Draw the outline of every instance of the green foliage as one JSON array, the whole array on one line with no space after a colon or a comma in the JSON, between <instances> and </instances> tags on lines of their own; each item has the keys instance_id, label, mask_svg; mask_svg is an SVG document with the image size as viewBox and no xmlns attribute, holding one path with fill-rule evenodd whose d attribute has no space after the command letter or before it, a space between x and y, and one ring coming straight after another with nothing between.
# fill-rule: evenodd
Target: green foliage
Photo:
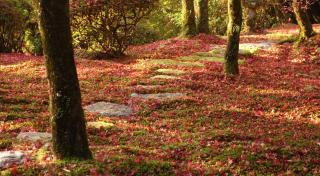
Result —
<instances>
[{"instance_id":1,"label":"green foliage","mask_svg":"<svg viewBox=\"0 0 320 176\"><path fill-rule=\"evenodd\" d=\"M153 11L144 19L137 25L137 30L134 35L136 37L132 40L132 44L140 44L153 42L159 40L170 38L179 35L181 23L181 0L160 0L156 5Z\"/></svg>"},{"instance_id":2,"label":"green foliage","mask_svg":"<svg viewBox=\"0 0 320 176\"><path fill-rule=\"evenodd\" d=\"M117 56L122 55L128 46L131 38L138 22L149 13L152 8L155 1L153 0L123 0L97 1L96 3L88 4L79 0L73 2L72 9L72 26L74 42L74 46L77 48L94 51L99 51L107 54L111 56Z\"/></svg>"},{"instance_id":3,"label":"green foliage","mask_svg":"<svg viewBox=\"0 0 320 176\"><path fill-rule=\"evenodd\" d=\"M33 54L40 55L42 54L42 46L40 38L40 34L38 29L37 20L37 11L34 7L31 0L15 0L11 1L7 0L0 0L0 8L2 9L0 13L0 52L21 52L21 51Z\"/></svg>"},{"instance_id":4,"label":"green foliage","mask_svg":"<svg viewBox=\"0 0 320 176\"><path fill-rule=\"evenodd\" d=\"M0 148L1 150L10 148L12 145L12 140L8 139L0 139Z\"/></svg>"},{"instance_id":5,"label":"green foliage","mask_svg":"<svg viewBox=\"0 0 320 176\"><path fill-rule=\"evenodd\" d=\"M23 15L16 7L16 6L15 2L19 2L17 1L0 0L0 9L1 7L0 16L0 52L1 52L21 51L20 50L22 46L23 30Z\"/></svg>"},{"instance_id":6,"label":"green foliage","mask_svg":"<svg viewBox=\"0 0 320 176\"><path fill-rule=\"evenodd\" d=\"M211 27L211 31L216 34L222 35L226 34L227 28L228 19L227 10L228 10L226 4L227 4L227 0L212 0L210 1L209 2L209 26Z\"/></svg>"},{"instance_id":7,"label":"green foliage","mask_svg":"<svg viewBox=\"0 0 320 176\"><path fill-rule=\"evenodd\" d=\"M36 55L42 55L43 51L41 39L40 34L38 30L34 30L28 29L25 31L24 38L24 52L27 52Z\"/></svg>"}]
</instances>

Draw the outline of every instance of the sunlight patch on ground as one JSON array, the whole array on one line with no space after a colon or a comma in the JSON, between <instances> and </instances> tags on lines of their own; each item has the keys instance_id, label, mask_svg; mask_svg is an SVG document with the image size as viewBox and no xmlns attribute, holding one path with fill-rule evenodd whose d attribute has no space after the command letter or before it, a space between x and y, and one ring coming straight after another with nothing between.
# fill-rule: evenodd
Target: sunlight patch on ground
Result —
<instances>
[{"instance_id":1,"label":"sunlight patch on ground","mask_svg":"<svg viewBox=\"0 0 320 176\"><path fill-rule=\"evenodd\" d=\"M176 69L159 69L157 70L156 71L156 72L164 74L175 75L182 75L186 73L185 71Z\"/></svg>"},{"instance_id":2,"label":"sunlight patch on ground","mask_svg":"<svg viewBox=\"0 0 320 176\"><path fill-rule=\"evenodd\" d=\"M33 78L37 76L41 76L43 79L46 75L45 67L44 65L40 65L31 60L31 61L22 62L17 64L9 65L0 65L0 71L6 72L10 72L10 74L13 74L19 76L25 76L29 78Z\"/></svg>"},{"instance_id":3,"label":"sunlight patch on ground","mask_svg":"<svg viewBox=\"0 0 320 176\"><path fill-rule=\"evenodd\" d=\"M174 66L191 67L202 67L205 65L199 62L183 62L170 59L158 59L156 60L139 60L135 67L137 69L143 70L148 69L155 67L166 66Z\"/></svg>"},{"instance_id":4,"label":"sunlight patch on ground","mask_svg":"<svg viewBox=\"0 0 320 176\"><path fill-rule=\"evenodd\" d=\"M250 87L245 90L252 95L289 95L294 96L299 95L299 92L295 91L286 90L280 89L261 89Z\"/></svg>"}]
</instances>

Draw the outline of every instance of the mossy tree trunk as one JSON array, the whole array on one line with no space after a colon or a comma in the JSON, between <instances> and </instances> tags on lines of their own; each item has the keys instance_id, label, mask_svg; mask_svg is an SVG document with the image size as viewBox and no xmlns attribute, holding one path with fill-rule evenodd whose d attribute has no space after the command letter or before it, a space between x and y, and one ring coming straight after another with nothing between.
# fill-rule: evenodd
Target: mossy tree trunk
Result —
<instances>
[{"instance_id":1,"label":"mossy tree trunk","mask_svg":"<svg viewBox=\"0 0 320 176\"><path fill-rule=\"evenodd\" d=\"M229 15L228 30L227 32L228 36L228 40L227 49L225 55L225 71L226 77L231 77L239 74L238 56L239 50L240 35L242 23L242 15L241 0L228 0L228 17Z\"/></svg>"},{"instance_id":2,"label":"mossy tree trunk","mask_svg":"<svg viewBox=\"0 0 320 176\"><path fill-rule=\"evenodd\" d=\"M81 104L81 97L79 83L75 66L69 16L69 0L40 0L40 28L44 49L44 53L46 60L46 67L50 90L50 108L53 139L53 149L55 156L59 159L70 159L74 158L81 159L88 159L92 158L88 143L85 123L84 114Z\"/></svg>"},{"instance_id":3,"label":"mossy tree trunk","mask_svg":"<svg viewBox=\"0 0 320 176\"><path fill-rule=\"evenodd\" d=\"M202 33L209 34L209 23L208 10L208 6L209 4L208 0L198 0L198 21L197 28L199 33Z\"/></svg>"},{"instance_id":4,"label":"mossy tree trunk","mask_svg":"<svg viewBox=\"0 0 320 176\"><path fill-rule=\"evenodd\" d=\"M307 39L314 35L314 33L312 25L308 16L305 10L301 8L300 1L298 0L293 0L292 4L294 11L297 22L300 28L299 41L302 41Z\"/></svg>"},{"instance_id":5,"label":"mossy tree trunk","mask_svg":"<svg viewBox=\"0 0 320 176\"><path fill-rule=\"evenodd\" d=\"M181 37L191 37L196 35L197 34L196 27L195 14L194 5L194 1L192 0L182 0L182 26Z\"/></svg>"}]
</instances>

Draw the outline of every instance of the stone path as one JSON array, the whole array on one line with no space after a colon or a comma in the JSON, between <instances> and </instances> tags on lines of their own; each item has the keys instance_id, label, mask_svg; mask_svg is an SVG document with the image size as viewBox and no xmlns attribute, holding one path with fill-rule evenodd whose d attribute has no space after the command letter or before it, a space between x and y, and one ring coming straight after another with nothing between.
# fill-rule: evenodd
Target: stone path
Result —
<instances>
[{"instance_id":1,"label":"stone path","mask_svg":"<svg viewBox=\"0 0 320 176\"><path fill-rule=\"evenodd\" d=\"M226 45L214 45L211 51L207 52L197 52L190 56L182 57L174 60L172 59L150 59L140 60L137 65L140 69L147 69L162 66L167 68L161 68L156 70L157 75L151 77L150 79L177 80L182 79L179 76L186 74L186 71L169 67L177 67L181 66L186 67L203 67L204 65L203 61L208 62L217 62L221 63L224 62L224 55L226 51ZM131 115L133 111L129 106L117 104L106 102L99 102L88 106L87 105L84 109L92 113L98 113L105 116L109 116L126 117ZM130 98L147 99L153 99L162 101L167 100L181 98L186 96L186 94L180 93L165 93L147 94L133 93ZM270 49L273 43L269 42L263 42L259 43L244 43L240 44L239 48L241 54L253 54L262 49ZM137 85L135 88L139 89L150 90L156 89L162 86L159 85ZM100 126L107 127L111 124L99 124L102 122L89 122L88 125L90 127L98 127ZM244 60L239 60L240 64L244 63Z\"/></svg>"},{"instance_id":2,"label":"stone path","mask_svg":"<svg viewBox=\"0 0 320 176\"><path fill-rule=\"evenodd\" d=\"M255 54L257 51L262 50L267 50L271 48L272 48L273 43L271 42L262 42L258 43L241 43L239 46L239 53L244 55L248 55ZM226 45L219 45L217 46L213 46L212 50L211 50L207 56L212 57L210 56L224 57L224 55L226 51Z\"/></svg>"},{"instance_id":3,"label":"stone path","mask_svg":"<svg viewBox=\"0 0 320 176\"><path fill-rule=\"evenodd\" d=\"M137 89L151 90L156 89L161 87L161 85L138 85L134 87Z\"/></svg>"},{"instance_id":4,"label":"stone path","mask_svg":"<svg viewBox=\"0 0 320 176\"><path fill-rule=\"evenodd\" d=\"M18 140L28 142L35 142L39 141L43 143L44 144L50 142L52 138L52 134L50 133L34 132L21 132L17 137Z\"/></svg>"},{"instance_id":5,"label":"stone path","mask_svg":"<svg viewBox=\"0 0 320 176\"><path fill-rule=\"evenodd\" d=\"M98 121L94 122L88 122L87 124L88 128L92 128L101 129L99 128L109 129L115 126L114 125L113 123L109 123L101 121Z\"/></svg>"},{"instance_id":6,"label":"stone path","mask_svg":"<svg viewBox=\"0 0 320 176\"><path fill-rule=\"evenodd\" d=\"M112 103L106 102L97 102L97 103L84 107L85 110L92 113L98 113L105 116L111 116L122 117L126 117L130 116L133 112L133 111L129 106Z\"/></svg>"},{"instance_id":7,"label":"stone path","mask_svg":"<svg viewBox=\"0 0 320 176\"><path fill-rule=\"evenodd\" d=\"M186 72L182 70L174 69L159 69L155 71L158 72L156 73L171 75L179 75L177 76L185 74Z\"/></svg>"},{"instance_id":8,"label":"stone path","mask_svg":"<svg viewBox=\"0 0 320 176\"><path fill-rule=\"evenodd\" d=\"M163 65L164 66L175 66L192 67L204 67L204 64L200 62L183 62L171 59L156 59L152 60L142 60L140 64L144 65L144 68L146 68L150 67Z\"/></svg>"},{"instance_id":9,"label":"stone path","mask_svg":"<svg viewBox=\"0 0 320 176\"><path fill-rule=\"evenodd\" d=\"M25 154L23 152L19 151L3 151L5 152L0 152L0 169L7 168L13 165L22 164L25 160Z\"/></svg>"},{"instance_id":10,"label":"stone path","mask_svg":"<svg viewBox=\"0 0 320 176\"><path fill-rule=\"evenodd\" d=\"M150 99L161 100L159 101L174 99L186 97L186 94L180 93L166 93L150 94L140 94L135 93L131 94L132 99L133 98L144 99Z\"/></svg>"},{"instance_id":11,"label":"stone path","mask_svg":"<svg viewBox=\"0 0 320 176\"><path fill-rule=\"evenodd\" d=\"M169 79L173 80L178 79L182 79L176 76L164 75L157 75L152 77L150 78L153 79Z\"/></svg>"}]
</instances>

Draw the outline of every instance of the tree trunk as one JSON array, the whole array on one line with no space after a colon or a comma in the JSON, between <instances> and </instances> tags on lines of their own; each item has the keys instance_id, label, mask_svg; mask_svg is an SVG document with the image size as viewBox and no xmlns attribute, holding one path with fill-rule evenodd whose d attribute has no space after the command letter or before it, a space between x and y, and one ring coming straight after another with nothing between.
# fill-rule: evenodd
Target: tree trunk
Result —
<instances>
[{"instance_id":1,"label":"tree trunk","mask_svg":"<svg viewBox=\"0 0 320 176\"><path fill-rule=\"evenodd\" d=\"M71 159L73 158L88 159L92 158L88 145L84 114L81 104L81 97L79 83L75 66L69 16L69 0L40 0L40 24L41 34L43 42L46 61L47 74L50 88L50 107L53 141L53 149L55 156L59 159Z\"/></svg>"},{"instance_id":2,"label":"tree trunk","mask_svg":"<svg viewBox=\"0 0 320 176\"><path fill-rule=\"evenodd\" d=\"M307 39L314 35L314 31L313 30L312 25L308 16L306 12L301 8L299 4L299 0L293 0L292 6L293 6L294 11L296 19L300 28L299 41L302 41Z\"/></svg>"},{"instance_id":3,"label":"tree trunk","mask_svg":"<svg viewBox=\"0 0 320 176\"><path fill-rule=\"evenodd\" d=\"M198 12L199 10L198 15L199 15L198 18L198 23L197 28L198 26L198 31L199 33L203 33L208 34L210 32L209 29L209 25L208 8L208 0L198 0Z\"/></svg>"},{"instance_id":4,"label":"tree trunk","mask_svg":"<svg viewBox=\"0 0 320 176\"><path fill-rule=\"evenodd\" d=\"M229 19L227 35L228 33L228 43L226 52L225 57L225 73L227 77L237 75L239 74L238 56L239 50L240 34L242 22L242 15L241 0L228 0L228 13Z\"/></svg>"},{"instance_id":5,"label":"tree trunk","mask_svg":"<svg viewBox=\"0 0 320 176\"><path fill-rule=\"evenodd\" d=\"M195 36L197 32L196 29L195 15L194 4L193 0L182 0L182 27L181 36L184 37L190 37Z\"/></svg>"}]
</instances>

